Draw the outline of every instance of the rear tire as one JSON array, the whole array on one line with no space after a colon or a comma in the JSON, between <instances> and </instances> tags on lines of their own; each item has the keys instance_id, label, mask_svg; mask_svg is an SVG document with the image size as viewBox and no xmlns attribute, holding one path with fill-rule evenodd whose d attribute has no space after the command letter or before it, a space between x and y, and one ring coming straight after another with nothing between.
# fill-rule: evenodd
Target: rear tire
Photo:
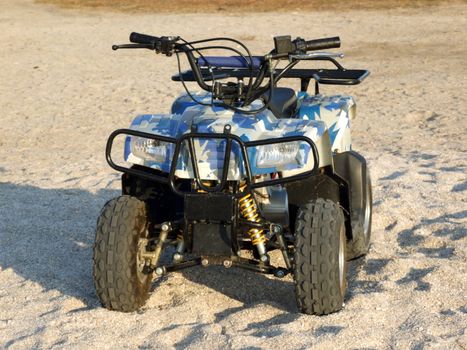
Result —
<instances>
[{"instance_id":1,"label":"rear tire","mask_svg":"<svg viewBox=\"0 0 467 350\"><path fill-rule=\"evenodd\" d=\"M371 235L372 205L372 191L370 175L367 167L365 173L365 178L363 198L363 204L362 208L354 209L351 210L352 238L347 245L347 258L350 260L355 259L367 254L369 250Z\"/></svg>"},{"instance_id":2,"label":"rear tire","mask_svg":"<svg viewBox=\"0 0 467 350\"><path fill-rule=\"evenodd\" d=\"M346 253L346 242L344 216L340 207L332 201L319 198L319 199L311 201L299 208L296 219L295 238L294 274L297 305L301 312L308 314L323 315L339 311L343 306L344 297L346 288L346 274L347 270Z\"/></svg>"},{"instance_id":3,"label":"rear tire","mask_svg":"<svg viewBox=\"0 0 467 350\"><path fill-rule=\"evenodd\" d=\"M95 288L100 301L106 309L128 312L135 311L143 305L148 298L152 280L152 276L142 272L137 263L139 239L147 237L148 233L148 225L146 204L134 197L124 195L106 202L98 219L95 238L93 262L93 273Z\"/></svg>"}]
</instances>

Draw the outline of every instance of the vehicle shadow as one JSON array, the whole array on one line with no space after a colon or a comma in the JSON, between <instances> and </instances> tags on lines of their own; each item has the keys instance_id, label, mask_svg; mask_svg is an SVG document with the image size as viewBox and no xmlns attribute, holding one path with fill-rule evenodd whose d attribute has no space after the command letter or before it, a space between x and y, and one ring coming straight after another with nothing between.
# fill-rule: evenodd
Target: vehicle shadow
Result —
<instances>
[{"instance_id":1,"label":"vehicle shadow","mask_svg":"<svg viewBox=\"0 0 467 350\"><path fill-rule=\"evenodd\" d=\"M210 266L208 267L197 267L182 271L183 276L188 280L198 284L204 285L214 290L242 303L243 307L239 308L228 309L216 315L216 320L219 321L233 313L237 312L242 309L250 307L261 303L268 304L282 310L295 313L298 312L295 302L294 289L294 285L290 277L280 279L249 271L234 267L229 269L219 266Z\"/></svg>"},{"instance_id":2,"label":"vehicle shadow","mask_svg":"<svg viewBox=\"0 0 467 350\"><path fill-rule=\"evenodd\" d=\"M377 293L381 293L385 291L383 287L383 280L374 280L374 276L381 274L384 269L391 261L391 259L370 259L364 256L350 261L348 266L347 281L348 282L345 300L346 303L350 302L355 296ZM363 275L360 273L363 272Z\"/></svg>"},{"instance_id":3,"label":"vehicle shadow","mask_svg":"<svg viewBox=\"0 0 467 350\"><path fill-rule=\"evenodd\" d=\"M92 247L94 239L94 232L96 220L101 208L107 200L119 195L120 191L105 189L94 193L79 189L45 189L27 185L20 185L9 183L0 183L0 266L2 271L10 269L23 278L39 284L46 290L57 290L63 294L78 298L85 304L85 308L93 308L100 305L94 293L94 288L92 278Z\"/></svg>"},{"instance_id":4,"label":"vehicle shadow","mask_svg":"<svg viewBox=\"0 0 467 350\"><path fill-rule=\"evenodd\" d=\"M187 279L195 283L204 285L231 298L243 303L243 307L237 307L226 310L216 315L216 321L219 321L231 314L261 303L270 305L286 312L295 314L299 313L295 299L295 290L293 279L290 275L282 279L237 268L226 269L220 266L210 266L206 268L202 267L196 267L186 270L181 271L182 275ZM347 302L357 295L384 292L379 282L372 282L358 279L358 271L365 268L366 258L361 258L349 262L349 268L347 276L348 280L347 290L345 300ZM390 260L383 259L377 261L373 259L370 263L371 267L371 271L364 271L367 273L376 273L387 264Z\"/></svg>"}]
</instances>

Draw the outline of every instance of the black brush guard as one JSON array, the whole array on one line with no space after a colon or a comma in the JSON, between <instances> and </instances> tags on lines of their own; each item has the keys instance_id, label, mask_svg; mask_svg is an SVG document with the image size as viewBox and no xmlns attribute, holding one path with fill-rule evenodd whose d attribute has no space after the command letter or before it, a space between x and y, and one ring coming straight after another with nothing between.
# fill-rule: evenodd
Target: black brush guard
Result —
<instances>
[{"instance_id":1,"label":"black brush guard","mask_svg":"<svg viewBox=\"0 0 467 350\"><path fill-rule=\"evenodd\" d=\"M170 186L171 190L177 194L183 196L188 193L180 190L176 185L176 178L175 174L179 157L184 143L188 143L188 148L195 179L199 188L203 190L207 193L220 192L224 190L227 182L232 144L234 142L239 146L246 175L245 179L247 187L247 191L262 187L271 186L302 180L317 173L319 165L319 156L316 146L312 140L304 136L292 136L246 142L236 135L230 134L230 126L226 125L224 129L224 133L199 133L195 131L185 134L178 138L175 138L152 134L131 129L119 129L113 132L109 137L106 147L106 159L109 165L115 170L127 173L144 178ZM252 147L289 142L300 141L305 142L309 145L313 155L314 163L313 168L305 172L284 178L272 179L259 182L253 182L253 176L251 170L247 149ZM116 164L111 157L111 153L114 140L118 135L127 135L151 139L158 141L175 144L175 147L168 176L159 175L149 171L145 171L141 169L129 168ZM226 145L222 172L219 183L213 187L206 186L202 181L200 177L195 150L193 141L196 139L211 139L226 140ZM238 192L235 196L242 196L246 192Z\"/></svg>"}]
</instances>

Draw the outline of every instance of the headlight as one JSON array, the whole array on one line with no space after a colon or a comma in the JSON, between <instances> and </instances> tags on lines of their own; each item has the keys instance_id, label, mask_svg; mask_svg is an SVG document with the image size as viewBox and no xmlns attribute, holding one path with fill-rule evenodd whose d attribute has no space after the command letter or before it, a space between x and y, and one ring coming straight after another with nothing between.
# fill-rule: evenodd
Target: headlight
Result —
<instances>
[{"instance_id":1,"label":"headlight","mask_svg":"<svg viewBox=\"0 0 467 350\"><path fill-rule=\"evenodd\" d=\"M306 151L299 146L303 143L299 141L297 142L283 142L281 143L264 145L255 147L257 151L256 156L256 164L257 168L269 168L280 167L288 165L296 167L299 166L303 166L306 162Z\"/></svg>"},{"instance_id":2,"label":"headlight","mask_svg":"<svg viewBox=\"0 0 467 350\"><path fill-rule=\"evenodd\" d=\"M147 138L137 137L132 136L131 139L131 151L134 156L138 157L147 161L152 161L160 163L163 163L167 158L171 159L172 144L165 142Z\"/></svg>"}]
</instances>

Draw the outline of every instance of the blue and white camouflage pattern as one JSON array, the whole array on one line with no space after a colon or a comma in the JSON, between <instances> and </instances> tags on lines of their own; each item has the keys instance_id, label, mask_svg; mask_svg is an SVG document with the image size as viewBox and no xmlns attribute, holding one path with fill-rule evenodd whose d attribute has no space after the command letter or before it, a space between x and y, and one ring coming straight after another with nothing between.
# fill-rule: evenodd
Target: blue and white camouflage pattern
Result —
<instances>
[{"instance_id":1,"label":"blue and white camouflage pattern","mask_svg":"<svg viewBox=\"0 0 467 350\"><path fill-rule=\"evenodd\" d=\"M150 114L137 116L131 124L130 129L175 138L190 132L194 124L198 133L223 133L225 125L231 125L231 133L246 141L273 139L289 136L306 136L316 144L319 156L319 168L332 163L332 152L342 152L350 150L350 121L355 108L354 100L347 96L336 96L310 95L300 92L297 97L299 109L295 118L285 119L277 119L269 109L254 115L241 114L219 107L204 106L196 103L185 93L173 102L171 114ZM213 139L195 139L194 144L199 172L202 180L216 180L220 179L225 151L225 140ZM314 161L309 145L303 142L299 147L306 160L304 164L267 168L257 168L255 160L256 148L248 148L248 154L252 175L261 175L281 171L283 178L313 169ZM149 161L135 155L131 148L130 135L126 140L124 157L126 161L160 170L164 172L169 172L174 149L172 144L167 145L167 151L163 162ZM233 142L229 167L228 180L241 180L245 178L245 170L238 144ZM195 178L189 157L188 147L183 147L175 175L180 178ZM197 93L193 97L204 103L211 103L210 93ZM255 101L248 107L254 110L262 106L261 101Z\"/></svg>"},{"instance_id":2,"label":"blue and white camouflage pattern","mask_svg":"<svg viewBox=\"0 0 467 350\"><path fill-rule=\"evenodd\" d=\"M323 121L326 125L328 130L331 144L331 148L333 152L338 153L352 150L351 149L350 119L354 119L356 112L356 105L354 100L351 96L339 95L330 96L320 95L310 95L300 92L298 96L300 106L298 113L297 118L307 120Z\"/></svg>"}]
</instances>

